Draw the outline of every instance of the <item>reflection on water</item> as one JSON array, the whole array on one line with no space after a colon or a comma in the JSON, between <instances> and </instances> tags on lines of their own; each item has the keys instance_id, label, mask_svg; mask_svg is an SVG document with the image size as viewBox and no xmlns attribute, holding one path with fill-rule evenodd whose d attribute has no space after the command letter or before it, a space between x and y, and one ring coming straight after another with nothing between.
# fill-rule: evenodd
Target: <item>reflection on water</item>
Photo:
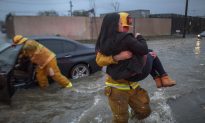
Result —
<instances>
[{"instance_id":1,"label":"reflection on water","mask_svg":"<svg viewBox=\"0 0 205 123\"><path fill-rule=\"evenodd\" d=\"M200 46L201 42L200 41L202 40L198 39L197 38L196 43L194 50L194 53L197 55L201 54L200 53Z\"/></svg>"}]
</instances>

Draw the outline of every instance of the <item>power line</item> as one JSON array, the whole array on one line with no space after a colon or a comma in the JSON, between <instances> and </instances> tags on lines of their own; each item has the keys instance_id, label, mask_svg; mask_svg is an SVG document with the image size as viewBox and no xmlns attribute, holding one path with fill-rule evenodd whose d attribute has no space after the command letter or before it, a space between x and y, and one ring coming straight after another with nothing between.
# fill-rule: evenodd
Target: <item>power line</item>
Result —
<instances>
[{"instance_id":1,"label":"power line","mask_svg":"<svg viewBox=\"0 0 205 123\"><path fill-rule=\"evenodd\" d=\"M21 6L26 6L24 5L28 6L29 5L27 4L32 4L30 5L29 6L33 5L31 6L33 6L31 9L34 8L35 5L36 6L40 7L40 10L28 10L25 8L23 8L27 10L14 10L14 8L5 7L5 6L0 8L0 12L2 13L6 12L5 13L9 12L22 13L35 13L39 11L54 10L58 12L64 12L68 10L59 10L58 8L54 8L50 7L50 8L45 7L43 8L39 6L41 5L38 5L43 3L40 0L39 2L41 3L35 3L32 1L26 1L10 0L0 0L1 5L4 4L12 4L12 6L16 4L18 4L18 6L23 5ZM44 4L42 6L48 5L52 6L50 5L57 5L55 4L61 5L63 4L64 5L66 1L64 2L57 3L55 1L50 2L48 0L46 4L44 0ZM67 7L62 7L65 8ZM56 3L52 3L54 2Z\"/></svg>"},{"instance_id":2,"label":"power line","mask_svg":"<svg viewBox=\"0 0 205 123\"><path fill-rule=\"evenodd\" d=\"M8 11L0 9L0 13L8 14L9 13L14 13L16 15L23 15L30 14L35 15L39 13L39 12L48 11L52 11L50 10L38 10L34 11L36 10L24 11L16 11L8 10ZM66 15L64 14L68 11L66 10L59 10L55 12L59 13L59 15Z\"/></svg>"},{"instance_id":3,"label":"power line","mask_svg":"<svg viewBox=\"0 0 205 123\"><path fill-rule=\"evenodd\" d=\"M32 12L43 11L47 11L52 10L64 12L63 11L67 12L66 11L68 10L60 10L50 9L46 9L32 10L21 10L23 11L19 10L8 10L0 9L0 12L6 12L10 11L19 12Z\"/></svg>"},{"instance_id":4,"label":"power line","mask_svg":"<svg viewBox=\"0 0 205 123\"><path fill-rule=\"evenodd\" d=\"M55 0L55 3L50 1L46 2L47 1L39 1L40 2L41 3L37 3L38 1L35 1L36 2L32 1L22 1L8 0L1 0L0 2L3 2L11 4L30 4L34 5L34 4L38 5L41 4L39 5L44 4L49 5L53 4L51 5L62 4L66 4L66 0L65 2L56 2Z\"/></svg>"},{"instance_id":5,"label":"power line","mask_svg":"<svg viewBox=\"0 0 205 123\"><path fill-rule=\"evenodd\" d=\"M72 11L73 5L71 0L70 0L69 5L70 3L70 14L72 17Z\"/></svg>"}]
</instances>

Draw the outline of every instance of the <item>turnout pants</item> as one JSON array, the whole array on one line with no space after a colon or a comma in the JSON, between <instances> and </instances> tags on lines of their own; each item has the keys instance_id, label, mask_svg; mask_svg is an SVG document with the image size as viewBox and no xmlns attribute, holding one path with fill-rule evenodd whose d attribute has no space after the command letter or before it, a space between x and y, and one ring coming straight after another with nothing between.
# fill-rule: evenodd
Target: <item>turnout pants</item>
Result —
<instances>
[{"instance_id":1,"label":"turnout pants","mask_svg":"<svg viewBox=\"0 0 205 123\"><path fill-rule=\"evenodd\" d=\"M66 87L69 83L70 81L63 75L61 73L58 66L57 67L57 62L55 57L54 59L53 59L42 69L38 67L37 68L36 73L36 77L38 81L39 86L42 88L44 88L48 86L48 80L47 76L49 76L50 75L52 79L56 81L57 83L63 87ZM52 76L51 74L52 72Z\"/></svg>"},{"instance_id":2,"label":"turnout pants","mask_svg":"<svg viewBox=\"0 0 205 123\"><path fill-rule=\"evenodd\" d=\"M120 90L116 88L107 86L109 87L105 87L105 94L108 98L109 104L113 114L113 123L128 123L129 114L128 109L128 107L129 105L134 112L135 117L139 120L141 120L149 116L151 112L151 109L149 103L150 102L149 97L147 93L143 88L139 87L138 88L125 91L126 90Z\"/></svg>"}]
</instances>

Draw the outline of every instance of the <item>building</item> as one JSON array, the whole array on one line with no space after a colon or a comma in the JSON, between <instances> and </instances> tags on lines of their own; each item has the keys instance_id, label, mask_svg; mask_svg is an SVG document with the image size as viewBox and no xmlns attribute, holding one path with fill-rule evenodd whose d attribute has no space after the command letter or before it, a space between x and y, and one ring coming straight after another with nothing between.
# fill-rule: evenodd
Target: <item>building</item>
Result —
<instances>
[{"instance_id":1,"label":"building","mask_svg":"<svg viewBox=\"0 0 205 123\"><path fill-rule=\"evenodd\" d=\"M134 18L149 18L150 14L150 10L132 10L128 11L122 11L125 12L129 13L130 16ZM110 14L108 13L103 13L105 14L100 14L100 17L104 17L106 14ZM117 13L119 13L118 11Z\"/></svg>"},{"instance_id":2,"label":"building","mask_svg":"<svg viewBox=\"0 0 205 123\"><path fill-rule=\"evenodd\" d=\"M185 16L180 14L166 13L164 14L152 14L151 13L150 18L168 18L172 20L171 33L173 34L180 33L178 34L183 34L184 28ZM190 34L197 34L205 30L205 18L192 16L188 16L187 19L187 23L185 28L187 33Z\"/></svg>"}]
</instances>

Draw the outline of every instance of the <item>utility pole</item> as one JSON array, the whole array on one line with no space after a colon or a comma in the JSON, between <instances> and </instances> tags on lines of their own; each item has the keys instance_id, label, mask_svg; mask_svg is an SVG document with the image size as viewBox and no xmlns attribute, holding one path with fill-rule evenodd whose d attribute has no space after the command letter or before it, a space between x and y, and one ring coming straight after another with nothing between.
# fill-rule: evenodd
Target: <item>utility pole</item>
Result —
<instances>
[{"instance_id":1,"label":"utility pole","mask_svg":"<svg viewBox=\"0 0 205 123\"><path fill-rule=\"evenodd\" d=\"M73 5L71 0L70 0L69 5L70 3L70 16L74 15L72 13L72 9Z\"/></svg>"},{"instance_id":2,"label":"utility pole","mask_svg":"<svg viewBox=\"0 0 205 123\"><path fill-rule=\"evenodd\" d=\"M184 39L186 35L186 31L187 27L186 29L187 25L186 27L187 23L187 18L188 4L188 0L186 0L185 14L184 19L184 26L183 37Z\"/></svg>"}]
</instances>

